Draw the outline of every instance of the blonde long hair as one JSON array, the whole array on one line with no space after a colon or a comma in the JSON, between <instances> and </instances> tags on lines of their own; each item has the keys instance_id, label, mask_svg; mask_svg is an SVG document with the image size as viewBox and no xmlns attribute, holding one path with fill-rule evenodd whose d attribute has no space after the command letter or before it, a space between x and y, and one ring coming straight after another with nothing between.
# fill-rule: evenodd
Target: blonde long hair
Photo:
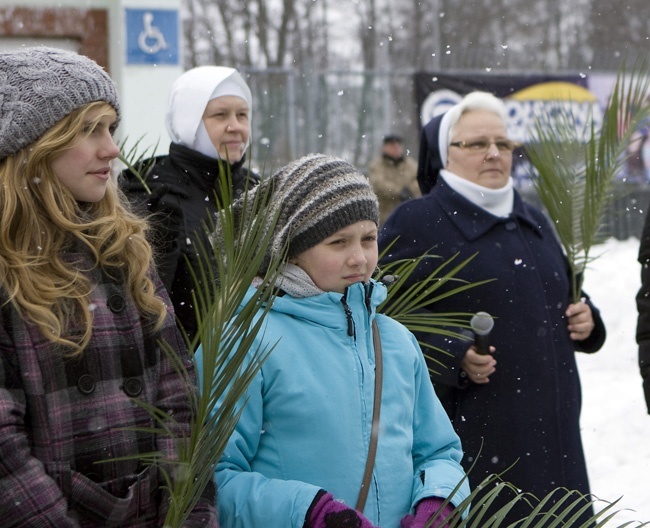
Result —
<instances>
[{"instance_id":1,"label":"blonde long hair","mask_svg":"<svg viewBox=\"0 0 650 528\"><path fill-rule=\"evenodd\" d=\"M142 315L153 318L153 332L161 327L167 312L164 302L155 295L155 287L149 273L152 261L152 250L145 238L148 223L129 211L114 179L110 179L104 197L99 202L79 204L51 170L52 161L87 132L87 116L90 111L101 109L96 119L112 114L112 107L104 102L94 102L79 108L54 125L41 139L0 162L0 283L10 302L22 316L37 326L46 338L64 348L71 355L81 354L91 339L93 318L89 297L94 285L84 271L71 265L60 257L73 247L84 247L92 257L95 267L123 282L127 294L131 295ZM81 323L82 335L73 337L69 335L69 327L74 317L75 325Z\"/></svg>"}]
</instances>

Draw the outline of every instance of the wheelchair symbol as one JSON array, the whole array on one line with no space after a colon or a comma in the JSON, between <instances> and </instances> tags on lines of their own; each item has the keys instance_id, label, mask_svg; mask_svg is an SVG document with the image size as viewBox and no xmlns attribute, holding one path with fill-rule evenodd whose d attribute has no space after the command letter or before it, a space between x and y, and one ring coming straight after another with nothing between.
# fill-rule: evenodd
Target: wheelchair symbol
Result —
<instances>
[{"instance_id":1,"label":"wheelchair symbol","mask_svg":"<svg viewBox=\"0 0 650 528\"><path fill-rule=\"evenodd\" d=\"M138 37L138 46L144 53L151 54L159 53L159 51L167 49L167 44L163 35L159 28L152 25L154 16L152 12L145 12L142 18L143 28Z\"/></svg>"}]
</instances>

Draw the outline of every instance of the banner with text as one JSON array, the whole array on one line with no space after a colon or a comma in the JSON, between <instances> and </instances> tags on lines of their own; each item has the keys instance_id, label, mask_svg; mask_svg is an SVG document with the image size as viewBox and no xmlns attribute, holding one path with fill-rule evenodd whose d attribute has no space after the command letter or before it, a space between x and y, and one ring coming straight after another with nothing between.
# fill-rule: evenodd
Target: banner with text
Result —
<instances>
[{"instance_id":1,"label":"banner with text","mask_svg":"<svg viewBox=\"0 0 650 528\"><path fill-rule=\"evenodd\" d=\"M482 73L447 73L443 74L420 72L415 74L415 92L420 126L424 126L431 118L442 113L455 104L467 93L476 90L487 91L504 100L507 111L507 125L509 137L524 144L530 141L535 128L535 120L541 116L552 125L553 116L561 112L571 112L580 131L587 130L585 126L591 115L597 127L602 120L603 112L616 80L616 75L611 73L566 75L524 74L519 75ZM620 177L629 181L650 181L650 135L647 130L640 130L625 168ZM532 167L521 151L515 154L513 165L513 177L520 184L529 180Z\"/></svg>"}]
</instances>

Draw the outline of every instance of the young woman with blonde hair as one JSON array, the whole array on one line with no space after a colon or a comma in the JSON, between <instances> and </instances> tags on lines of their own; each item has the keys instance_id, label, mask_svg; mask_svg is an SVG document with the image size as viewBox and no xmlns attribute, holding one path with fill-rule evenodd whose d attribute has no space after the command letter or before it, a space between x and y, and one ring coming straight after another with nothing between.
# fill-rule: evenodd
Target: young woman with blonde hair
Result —
<instances>
[{"instance_id":1,"label":"young woman with blonde hair","mask_svg":"<svg viewBox=\"0 0 650 528\"><path fill-rule=\"evenodd\" d=\"M159 451L162 457L174 457L174 439L146 431L156 425L145 404L173 414L172 432L181 436L188 433L191 413L188 394L194 387L183 380L159 345L164 341L177 351L193 377L192 363L176 326L167 293L151 265L152 251L144 236L148 224L127 210L110 167L120 152L112 137L120 116L116 86L94 61L74 53L41 46L0 54L0 240L0 431L0 511L3 526L93 527L98 526L150 527L162 525L166 510L161 470L142 463L139 455ZM189 517L188 526L218 526L211 488Z\"/></svg>"}]
</instances>

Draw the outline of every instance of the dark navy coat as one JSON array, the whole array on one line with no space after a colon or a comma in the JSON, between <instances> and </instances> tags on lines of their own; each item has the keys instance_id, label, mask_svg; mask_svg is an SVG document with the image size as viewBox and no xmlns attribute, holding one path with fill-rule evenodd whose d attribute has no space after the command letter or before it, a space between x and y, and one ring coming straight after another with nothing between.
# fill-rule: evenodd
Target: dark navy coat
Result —
<instances>
[{"instance_id":1,"label":"dark navy coat","mask_svg":"<svg viewBox=\"0 0 650 528\"><path fill-rule=\"evenodd\" d=\"M495 347L496 371L485 385L474 384L461 372L460 362L472 341L427 334L418 338L450 352L452 357L426 350L444 363L445 369L430 361L429 366L440 371L431 378L462 442L466 471L476 462L469 476L473 487L490 474L503 472L514 464L502 478L541 498L559 486L590 493L579 427L581 391L574 350L596 352L604 343L605 329L597 309L591 304L596 327L587 341L576 343L570 339L564 313L571 300L570 273L564 254L547 219L539 210L525 203L515 191L514 211L508 218L498 218L459 195L440 179L429 194L400 205L382 227L379 242L381 251L396 237L400 237L382 262L416 257L428 252L447 259L459 252L458 262L477 253L475 257L458 275L473 283L487 278L494 280L436 303L436 312L489 312L496 320L489 342ZM411 278L418 281L432 270L423 265ZM441 260L435 259L432 265L439 265Z\"/></svg>"}]
</instances>

